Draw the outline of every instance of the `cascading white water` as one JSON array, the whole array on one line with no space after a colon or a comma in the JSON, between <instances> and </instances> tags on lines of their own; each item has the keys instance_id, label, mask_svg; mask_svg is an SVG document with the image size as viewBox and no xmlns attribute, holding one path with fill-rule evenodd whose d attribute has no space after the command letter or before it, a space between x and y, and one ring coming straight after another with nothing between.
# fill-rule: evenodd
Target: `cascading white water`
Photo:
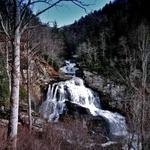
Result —
<instances>
[{"instance_id":1,"label":"cascading white water","mask_svg":"<svg viewBox=\"0 0 150 150\"><path fill-rule=\"evenodd\" d=\"M40 108L40 112L44 118L48 119L50 121L56 121L59 119L59 115L63 113L65 108L65 102L68 101L71 103L73 103L85 108L88 109L93 116L100 116L104 118L109 124L110 134L113 136L121 137L123 136L127 136L128 133L127 130L125 119L124 117L117 113L113 113L107 110L102 110L100 104L100 100L96 93L94 92L90 89L86 87L85 86L83 80L77 77L73 77L72 79L66 81L62 81L49 86L46 100L43 103Z\"/></svg>"},{"instance_id":2,"label":"cascading white water","mask_svg":"<svg viewBox=\"0 0 150 150\"><path fill-rule=\"evenodd\" d=\"M67 75L75 76L76 72L78 69L76 66L76 63L71 63L71 61L70 60L66 60L65 62L65 66L62 67L58 70L61 72Z\"/></svg>"}]
</instances>

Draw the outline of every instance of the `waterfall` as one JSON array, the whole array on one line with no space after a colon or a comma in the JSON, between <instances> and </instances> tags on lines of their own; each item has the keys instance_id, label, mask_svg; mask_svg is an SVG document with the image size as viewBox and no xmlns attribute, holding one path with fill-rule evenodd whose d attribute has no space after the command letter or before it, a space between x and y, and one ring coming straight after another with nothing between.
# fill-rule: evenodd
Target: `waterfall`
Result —
<instances>
[{"instance_id":1,"label":"waterfall","mask_svg":"<svg viewBox=\"0 0 150 150\"><path fill-rule=\"evenodd\" d=\"M65 102L67 101L74 104L78 105L87 109L90 111L91 115L95 116L99 116L105 119L108 124L109 124L110 134L113 136L122 137L126 137L128 133L127 131L126 122L124 117L117 113L114 113L107 110L102 110L100 103L100 100L97 94L93 91L85 86L83 80L77 77L72 77L72 79L65 81L63 81L49 85L47 96L46 100L43 102L40 108L40 112L42 116L50 121L58 121L60 114L64 114L63 113L66 107Z\"/></svg>"},{"instance_id":2,"label":"waterfall","mask_svg":"<svg viewBox=\"0 0 150 150\"><path fill-rule=\"evenodd\" d=\"M78 69L76 66L76 63L72 63L69 59L68 62L66 59L64 66L59 69L60 73L65 73L63 74L68 75L75 76L76 72Z\"/></svg>"}]
</instances>

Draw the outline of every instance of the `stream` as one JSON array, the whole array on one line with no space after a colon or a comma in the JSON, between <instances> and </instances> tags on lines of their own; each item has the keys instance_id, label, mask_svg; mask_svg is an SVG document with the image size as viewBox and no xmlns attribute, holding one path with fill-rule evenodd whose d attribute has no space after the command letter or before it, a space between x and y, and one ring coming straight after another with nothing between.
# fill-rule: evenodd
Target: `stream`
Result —
<instances>
[{"instance_id":1,"label":"stream","mask_svg":"<svg viewBox=\"0 0 150 150\"><path fill-rule=\"evenodd\" d=\"M103 118L107 124L109 128L109 136L114 138L111 138L106 144L106 145L112 143L111 141L115 141L115 139L119 139L123 140L128 138L130 135L127 130L127 126L126 122L125 117L120 114L116 112L112 112L108 110L104 110L101 105L101 101L100 98L96 92L89 88L85 86L84 81L82 78L76 77L76 72L78 69L75 63L71 63L70 61L66 61L64 66L60 68L60 72L64 75L69 77L69 79L65 81L56 82L52 84L49 84L49 85L45 101L41 105L39 110L42 117L46 119L50 122L58 122L61 114L62 116L67 109L67 107L66 103L74 104L78 106L79 107L86 109L92 116L97 116ZM135 142L132 144L135 144L136 140L135 138Z\"/></svg>"}]
</instances>

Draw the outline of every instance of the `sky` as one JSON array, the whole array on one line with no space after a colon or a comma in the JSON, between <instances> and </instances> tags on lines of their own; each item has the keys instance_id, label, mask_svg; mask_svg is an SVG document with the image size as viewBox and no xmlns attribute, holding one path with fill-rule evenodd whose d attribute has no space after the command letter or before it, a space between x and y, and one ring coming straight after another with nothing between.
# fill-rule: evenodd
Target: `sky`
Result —
<instances>
[{"instance_id":1,"label":"sky","mask_svg":"<svg viewBox=\"0 0 150 150\"><path fill-rule=\"evenodd\" d=\"M66 25L72 24L73 23L81 18L81 17L86 15L86 14L91 12L95 10L98 10L104 6L105 4L110 2L110 0L81 0L85 3L90 5L86 7L86 12L82 9L75 5L70 2L64 2L59 5L60 6L54 7L52 8L40 15L41 22L48 23L48 21L51 26L55 20L56 21L59 28L60 27ZM48 5L41 3L33 7L34 12L37 12L46 7Z\"/></svg>"}]
</instances>

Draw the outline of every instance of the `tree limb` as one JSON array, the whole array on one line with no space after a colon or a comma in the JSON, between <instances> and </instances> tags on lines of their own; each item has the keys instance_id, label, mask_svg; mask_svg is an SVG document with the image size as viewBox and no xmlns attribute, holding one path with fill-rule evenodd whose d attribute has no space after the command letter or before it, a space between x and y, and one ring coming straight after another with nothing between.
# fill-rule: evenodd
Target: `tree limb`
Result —
<instances>
[{"instance_id":1,"label":"tree limb","mask_svg":"<svg viewBox=\"0 0 150 150\"><path fill-rule=\"evenodd\" d=\"M4 21L0 12L0 22L2 26L4 32L9 39L10 39L10 36L4 24Z\"/></svg>"},{"instance_id":2,"label":"tree limb","mask_svg":"<svg viewBox=\"0 0 150 150\"><path fill-rule=\"evenodd\" d=\"M28 19L27 20L23 26L22 32L24 32L25 29L23 29L27 27L25 26L29 26L28 25L33 18L38 16L41 15L41 14L55 6L57 6L59 3L64 2L71 2L81 8L84 9L84 10L87 14L86 8L85 7L90 5L84 3L79 0L57 0L57 1L53 3L49 3L53 1L40 0L37 0L32 2L31 2L27 4L27 8L29 5L32 5L36 3L44 3L49 5L49 6L35 14L36 15L33 15Z\"/></svg>"}]
</instances>

